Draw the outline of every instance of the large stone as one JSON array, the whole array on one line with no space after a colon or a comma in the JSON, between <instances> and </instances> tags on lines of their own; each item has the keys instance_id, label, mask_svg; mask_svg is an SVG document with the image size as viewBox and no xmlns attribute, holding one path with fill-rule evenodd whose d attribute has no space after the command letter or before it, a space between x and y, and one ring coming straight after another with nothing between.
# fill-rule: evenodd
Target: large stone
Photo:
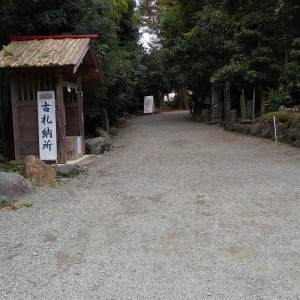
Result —
<instances>
[{"instance_id":1,"label":"large stone","mask_svg":"<svg viewBox=\"0 0 300 300\"><path fill-rule=\"evenodd\" d=\"M120 128L128 126L127 125L127 119L125 118L119 117L121 118L116 118L116 126Z\"/></svg>"},{"instance_id":2,"label":"large stone","mask_svg":"<svg viewBox=\"0 0 300 300\"><path fill-rule=\"evenodd\" d=\"M271 124L270 122L265 120L263 124L262 131L261 130L261 135L262 137L266 137L267 138L272 136L271 128Z\"/></svg>"},{"instance_id":3,"label":"large stone","mask_svg":"<svg viewBox=\"0 0 300 300\"><path fill-rule=\"evenodd\" d=\"M244 129L243 125L238 123L235 123L231 125L232 131L239 132L243 132L244 130Z\"/></svg>"},{"instance_id":4,"label":"large stone","mask_svg":"<svg viewBox=\"0 0 300 300\"><path fill-rule=\"evenodd\" d=\"M109 136L107 132L101 127L97 127L95 130L95 135L98 137L107 137Z\"/></svg>"},{"instance_id":5,"label":"large stone","mask_svg":"<svg viewBox=\"0 0 300 300\"><path fill-rule=\"evenodd\" d=\"M252 124L253 123L252 120L248 119L243 119L245 120L241 120L240 123L241 124Z\"/></svg>"},{"instance_id":6,"label":"large stone","mask_svg":"<svg viewBox=\"0 0 300 300\"><path fill-rule=\"evenodd\" d=\"M295 145L295 144L297 140L297 130L294 128L290 128L287 133L285 138L284 142L286 142L290 144Z\"/></svg>"},{"instance_id":7,"label":"large stone","mask_svg":"<svg viewBox=\"0 0 300 300\"><path fill-rule=\"evenodd\" d=\"M286 125L286 124L281 123L277 123L276 126L276 130L277 138L282 141L286 141L287 139L287 137L289 133L289 129Z\"/></svg>"},{"instance_id":8,"label":"large stone","mask_svg":"<svg viewBox=\"0 0 300 300\"><path fill-rule=\"evenodd\" d=\"M296 140L300 142L300 131L298 128L296 131Z\"/></svg>"},{"instance_id":9,"label":"large stone","mask_svg":"<svg viewBox=\"0 0 300 300\"><path fill-rule=\"evenodd\" d=\"M295 147L300 148L300 140L296 140L294 144Z\"/></svg>"},{"instance_id":10,"label":"large stone","mask_svg":"<svg viewBox=\"0 0 300 300\"><path fill-rule=\"evenodd\" d=\"M254 124L253 125L251 129L251 134L254 135L260 135L263 128L263 123L258 122Z\"/></svg>"},{"instance_id":11,"label":"large stone","mask_svg":"<svg viewBox=\"0 0 300 300\"><path fill-rule=\"evenodd\" d=\"M93 154L97 155L102 154L106 151L109 151L110 149L111 144L109 139L107 138L102 137L98 137L96 138L86 139L85 141L86 153L89 154Z\"/></svg>"},{"instance_id":12,"label":"large stone","mask_svg":"<svg viewBox=\"0 0 300 300\"><path fill-rule=\"evenodd\" d=\"M25 170L24 173L25 177L31 181L33 183L39 185L46 185L50 184L50 182L54 180L56 175L55 169L48 165L38 158L32 155L30 155L25 158L24 163Z\"/></svg>"},{"instance_id":13,"label":"large stone","mask_svg":"<svg viewBox=\"0 0 300 300\"><path fill-rule=\"evenodd\" d=\"M21 209L27 207L26 205L26 201L24 200L19 200L17 201L12 203L11 205L11 209L14 210Z\"/></svg>"},{"instance_id":14,"label":"large stone","mask_svg":"<svg viewBox=\"0 0 300 300\"><path fill-rule=\"evenodd\" d=\"M257 122L262 123L264 122L264 118L260 116L261 117L257 117L253 119L254 124L255 123L259 123Z\"/></svg>"},{"instance_id":15,"label":"large stone","mask_svg":"<svg viewBox=\"0 0 300 300\"><path fill-rule=\"evenodd\" d=\"M57 174L61 175L62 176L69 177L76 176L80 174L80 168L77 167L77 166L69 164L62 164L64 165L60 165L55 168Z\"/></svg>"},{"instance_id":16,"label":"large stone","mask_svg":"<svg viewBox=\"0 0 300 300\"><path fill-rule=\"evenodd\" d=\"M247 100L246 103L246 118L248 119L252 119L253 115L253 100Z\"/></svg>"},{"instance_id":17,"label":"large stone","mask_svg":"<svg viewBox=\"0 0 300 300\"><path fill-rule=\"evenodd\" d=\"M110 135L115 136L118 134L118 129L114 126L113 125L110 129Z\"/></svg>"},{"instance_id":18,"label":"large stone","mask_svg":"<svg viewBox=\"0 0 300 300\"><path fill-rule=\"evenodd\" d=\"M10 201L12 200L16 200L23 195L31 192L34 190L34 186L29 181L19 174L15 173L10 173L0 172L0 199L2 200L6 200Z\"/></svg>"}]
</instances>

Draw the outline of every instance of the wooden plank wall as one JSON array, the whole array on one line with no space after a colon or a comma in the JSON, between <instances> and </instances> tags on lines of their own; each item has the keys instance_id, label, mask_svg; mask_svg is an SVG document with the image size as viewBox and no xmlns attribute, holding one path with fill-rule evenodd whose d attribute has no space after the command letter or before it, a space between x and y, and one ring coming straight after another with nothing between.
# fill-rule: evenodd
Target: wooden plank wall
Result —
<instances>
[{"instance_id":1,"label":"wooden plank wall","mask_svg":"<svg viewBox=\"0 0 300 300\"><path fill-rule=\"evenodd\" d=\"M58 163L66 163L65 136L82 136L84 150L83 122L82 115L81 85L80 78L75 82L75 77L68 82L63 80L63 75L61 69L26 68L26 69L13 70L11 74L11 83L12 101L14 128L15 156L17 160L23 159L29 154L39 156L38 118L37 103L37 91L42 91L55 90L57 108L57 130L58 148L59 152L58 159ZM66 103L64 100L64 89L71 89L71 93L67 90Z\"/></svg>"},{"instance_id":2,"label":"wooden plank wall","mask_svg":"<svg viewBox=\"0 0 300 300\"><path fill-rule=\"evenodd\" d=\"M53 71L50 69L23 69L19 70L13 70L11 74L12 109L13 111L14 135L15 147L15 158L18 160L23 159L28 155L32 154L33 155L39 156L38 120L37 103L37 91L41 91L52 90L55 86L55 79L53 76Z\"/></svg>"},{"instance_id":3,"label":"wooden plank wall","mask_svg":"<svg viewBox=\"0 0 300 300\"><path fill-rule=\"evenodd\" d=\"M34 155L39 156L39 146L38 127L37 106L32 103L32 106L17 106L18 110L17 115L18 115L19 131L19 140L21 159L24 159L28 155Z\"/></svg>"},{"instance_id":4,"label":"wooden plank wall","mask_svg":"<svg viewBox=\"0 0 300 300\"><path fill-rule=\"evenodd\" d=\"M78 111L78 107L77 103L65 103L66 124L66 136L80 136L79 122Z\"/></svg>"}]
</instances>

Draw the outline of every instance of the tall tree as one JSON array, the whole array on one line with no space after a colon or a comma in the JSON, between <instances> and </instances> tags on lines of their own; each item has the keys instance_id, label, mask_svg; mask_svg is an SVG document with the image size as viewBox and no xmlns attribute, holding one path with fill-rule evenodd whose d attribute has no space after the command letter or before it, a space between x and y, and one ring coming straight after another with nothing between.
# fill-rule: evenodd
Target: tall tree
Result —
<instances>
[{"instance_id":1,"label":"tall tree","mask_svg":"<svg viewBox=\"0 0 300 300\"><path fill-rule=\"evenodd\" d=\"M85 114L87 118L96 118L100 112L100 107L107 107L112 116L120 110L132 106L136 101L135 90L136 78L139 71L139 59L141 50L138 45L139 30L138 30L140 22L135 10L136 4L134 0L54 0L50 1L46 0L15 0L13 1L6 1L1 4L0 11L4 24L9 30L9 35L32 35L77 34L98 34L99 38L93 41L99 58L103 65L105 80L104 86L100 86L95 82L84 87L85 99Z\"/></svg>"}]
</instances>

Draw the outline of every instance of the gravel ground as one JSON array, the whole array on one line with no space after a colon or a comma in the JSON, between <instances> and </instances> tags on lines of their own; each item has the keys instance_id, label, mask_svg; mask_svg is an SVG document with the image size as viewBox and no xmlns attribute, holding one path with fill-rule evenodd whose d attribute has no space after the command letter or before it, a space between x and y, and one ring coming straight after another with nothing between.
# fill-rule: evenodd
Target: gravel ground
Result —
<instances>
[{"instance_id":1,"label":"gravel ground","mask_svg":"<svg viewBox=\"0 0 300 300\"><path fill-rule=\"evenodd\" d=\"M297 148L263 139L227 132L217 126L209 126L190 121L188 112L175 112L132 119L130 126L121 130L119 136L114 139L115 149L106 156L96 157L87 174L58 187L37 188L36 193L24 199L33 203L32 207L16 211L0 212L0 271L1 299L164 299L271 299L300 299L299 219L300 213L300 152Z\"/></svg>"}]
</instances>

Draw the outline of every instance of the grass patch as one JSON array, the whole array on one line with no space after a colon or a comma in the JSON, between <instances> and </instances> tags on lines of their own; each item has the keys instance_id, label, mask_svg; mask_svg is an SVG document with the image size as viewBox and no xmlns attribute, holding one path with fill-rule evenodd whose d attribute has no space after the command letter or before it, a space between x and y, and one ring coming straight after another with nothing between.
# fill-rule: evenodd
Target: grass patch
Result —
<instances>
[{"instance_id":1,"label":"grass patch","mask_svg":"<svg viewBox=\"0 0 300 300\"><path fill-rule=\"evenodd\" d=\"M61 184L62 182L60 178L55 178L54 180L50 182L48 186L51 187L55 187Z\"/></svg>"},{"instance_id":2,"label":"grass patch","mask_svg":"<svg viewBox=\"0 0 300 300\"><path fill-rule=\"evenodd\" d=\"M0 161L0 172L17 173L18 173L21 175L25 174L24 173L24 163L21 161L12 160L10 161L9 162L4 159L1 160L1 156L3 158L3 157L1 154Z\"/></svg>"},{"instance_id":3,"label":"grass patch","mask_svg":"<svg viewBox=\"0 0 300 300\"><path fill-rule=\"evenodd\" d=\"M245 132L246 135L250 135L251 133L251 129L249 128L247 128Z\"/></svg>"},{"instance_id":4,"label":"grass patch","mask_svg":"<svg viewBox=\"0 0 300 300\"><path fill-rule=\"evenodd\" d=\"M5 208L3 207L8 207L12 204L11 203L5 200L0 200L0 209Z\"/></svg>"},{"instance_id":5,"label":"grass patch","mask_svg":"<svg viewBox=\"0 0 300 300\"><path fill-rule=\"evenodd\" d=\"M300 115L297 115L293 121L291 127L296 129L299 130L300 130Z\"/></svg>"}]
</instances>

